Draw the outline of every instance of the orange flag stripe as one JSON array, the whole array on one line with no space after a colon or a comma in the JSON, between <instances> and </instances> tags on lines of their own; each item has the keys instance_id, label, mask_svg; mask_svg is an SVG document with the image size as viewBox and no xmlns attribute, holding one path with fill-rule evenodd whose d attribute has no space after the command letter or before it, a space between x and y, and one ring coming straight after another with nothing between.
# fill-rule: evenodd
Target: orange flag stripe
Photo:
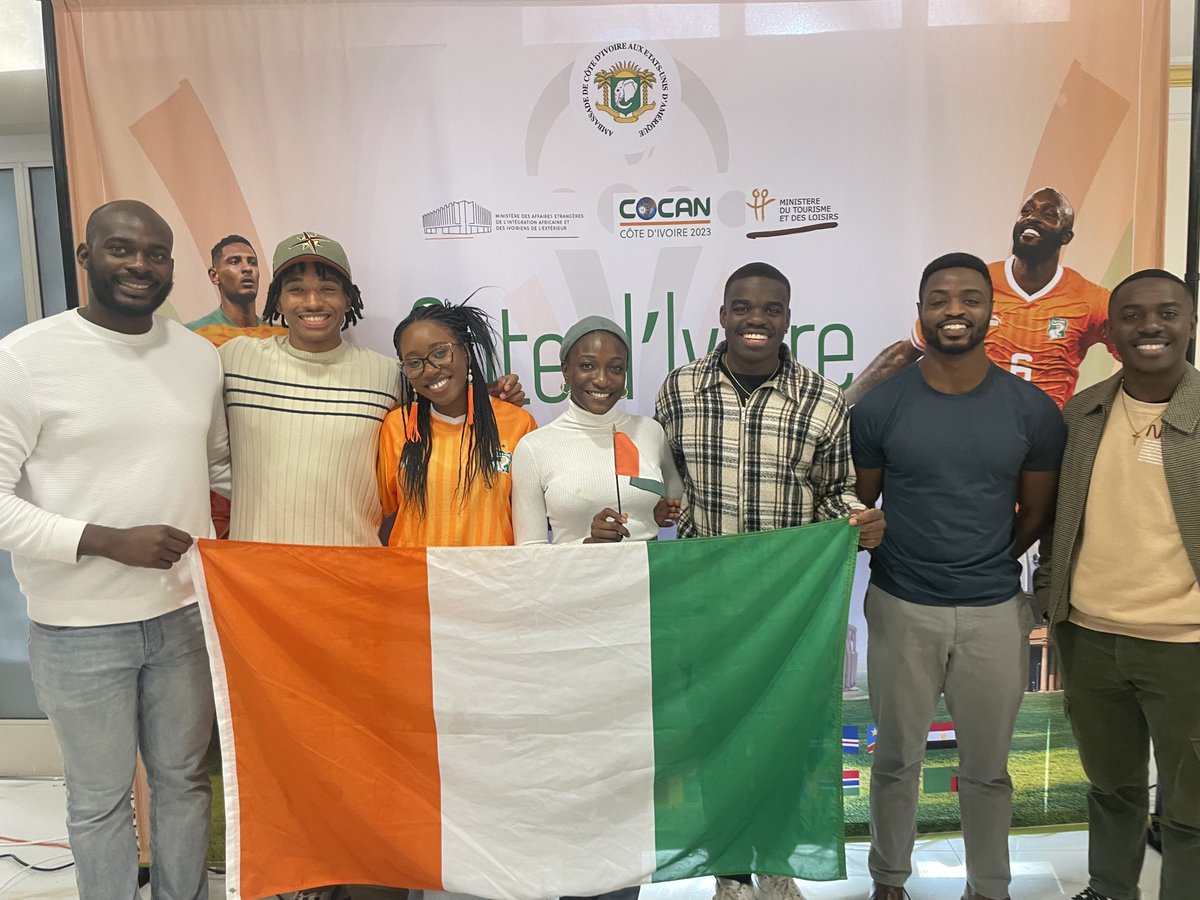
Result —
<instances>
[{"instance_id":1,"label":"orange flag stripe","mask_svg":"<svg viewBox=\"0 0 1200 900\"><path fill-rule=\"evenodd\" d=\"M640 460L638 450L630 438L624 432L614 431L613 438L616 474L635 478L639 476L640 470Z\"/></svg>"},{"instance_id":2,"label":"orange flag stripe","mask_svg":"<svg viewBox=\"0 0 1200 900\"><path fill-rule=\"evenodd\" d=\"M348 579L336 577L345 559L338 549L219 541L201 541L203 566L223 667L214 664L223 741L232 733L234 793L239 821L226 823L237 830L240 890L243 897L261 897L295 889L298 872L309 887L356 881L389 885L394 871L412 872L424 884L441 886L441 789L434 715L429 603L424 549L382 549L357 563L375 569ZM329 683L361 687L340 692L347 699L336 709L321 700ZM289 570L287 593L278 588L272 573ZM362 820L363 808L377 811L370 822ZM386 594L379 585L405 585Z\"/></svg>"}]
</instances>

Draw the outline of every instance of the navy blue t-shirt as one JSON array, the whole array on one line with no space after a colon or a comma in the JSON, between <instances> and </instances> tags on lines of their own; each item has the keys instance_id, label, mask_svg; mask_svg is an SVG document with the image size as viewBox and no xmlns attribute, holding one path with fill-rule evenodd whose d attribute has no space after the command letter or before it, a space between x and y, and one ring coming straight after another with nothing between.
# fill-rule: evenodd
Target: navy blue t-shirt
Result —
<instances>
[{"instance_id":1,"label":"navy blue t-shirt","mask_svg":"<svg viewBox=\"0 0 1200 900\"><path fill-rule=\"evenodd\" d=\"M965 394L941 394L928 386L915 364L872 390L851 410L851 435L855 467L883 470L882 505L887 519L883 543L871 553L872 583L903 600L930 605L987 605L1004 601L1020 590L1020 564L1012 555L1020 472L1059 470L1066 432L1060 411L1043 391L993 364L979 387Z\"/></svg>"}]
</instances>

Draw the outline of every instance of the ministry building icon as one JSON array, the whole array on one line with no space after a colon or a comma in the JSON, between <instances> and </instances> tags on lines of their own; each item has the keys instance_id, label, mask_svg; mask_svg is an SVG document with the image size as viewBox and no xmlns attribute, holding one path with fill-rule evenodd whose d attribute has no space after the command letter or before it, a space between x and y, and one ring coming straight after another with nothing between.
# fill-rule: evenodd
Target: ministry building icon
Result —
<instances>
[{"instance_id":1,"label":"ministry building icon","mask_svg":"<svg viewBox=\"0 0 1200 900\"><path fill-rule=\"evenodd\" d=\"M448 203L422 216L422 223L425 234L434 236L445 235L471 235L492 232L492 212L474 201L460 200Z\"/></svg>"}]
</instances>

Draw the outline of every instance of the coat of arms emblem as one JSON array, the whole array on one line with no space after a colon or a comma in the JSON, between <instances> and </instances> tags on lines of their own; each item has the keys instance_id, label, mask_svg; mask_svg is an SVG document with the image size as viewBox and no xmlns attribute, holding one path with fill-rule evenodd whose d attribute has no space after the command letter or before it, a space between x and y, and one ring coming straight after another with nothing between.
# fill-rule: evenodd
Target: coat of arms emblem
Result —
<instances>
[{"instance_id":1,"label":"coat of arms emblem","mask_svg":"<svg viewBox=\"0 0 1200 900\"><path fill-rule=\"evenodd\" d=\"M644 113L654 108L657 104L649 99L650 88L656 81L656 75L649 69L642 69L630 62L621 62L608 69L597 72L593 82L603 90L603 101L596 105L596 109L606 112L618 123L624 124L635 122Z\"/></svg>"}]
</instances>

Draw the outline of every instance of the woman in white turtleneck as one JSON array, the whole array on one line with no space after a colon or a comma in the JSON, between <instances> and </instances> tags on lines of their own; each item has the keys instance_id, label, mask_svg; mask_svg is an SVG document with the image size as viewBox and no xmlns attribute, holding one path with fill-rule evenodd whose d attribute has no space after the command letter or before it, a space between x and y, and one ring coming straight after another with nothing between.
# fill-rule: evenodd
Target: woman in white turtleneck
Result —
<instances>
[{"instance_id":1,"label":"woman in white turtleneck","mask_svg":"<svg viewBox=\"0 0 1200 900\"><path fill-rule=\"evenodd\" d=\"M662 429L654 419L626 414L615 407L625 390L630 342L622 329L609 319L592 315L573 326L564 337L560 354L564 379L570 394L567 411L547 426L529 434L516 446L511 465L513 522L516 544L605 543L625 540L646 541L657 537L659 527L673 525L679 513L681 485ZM616 475L614 431L625 435L637 450L637 475Z\"/></svg>"}]
</instances>

